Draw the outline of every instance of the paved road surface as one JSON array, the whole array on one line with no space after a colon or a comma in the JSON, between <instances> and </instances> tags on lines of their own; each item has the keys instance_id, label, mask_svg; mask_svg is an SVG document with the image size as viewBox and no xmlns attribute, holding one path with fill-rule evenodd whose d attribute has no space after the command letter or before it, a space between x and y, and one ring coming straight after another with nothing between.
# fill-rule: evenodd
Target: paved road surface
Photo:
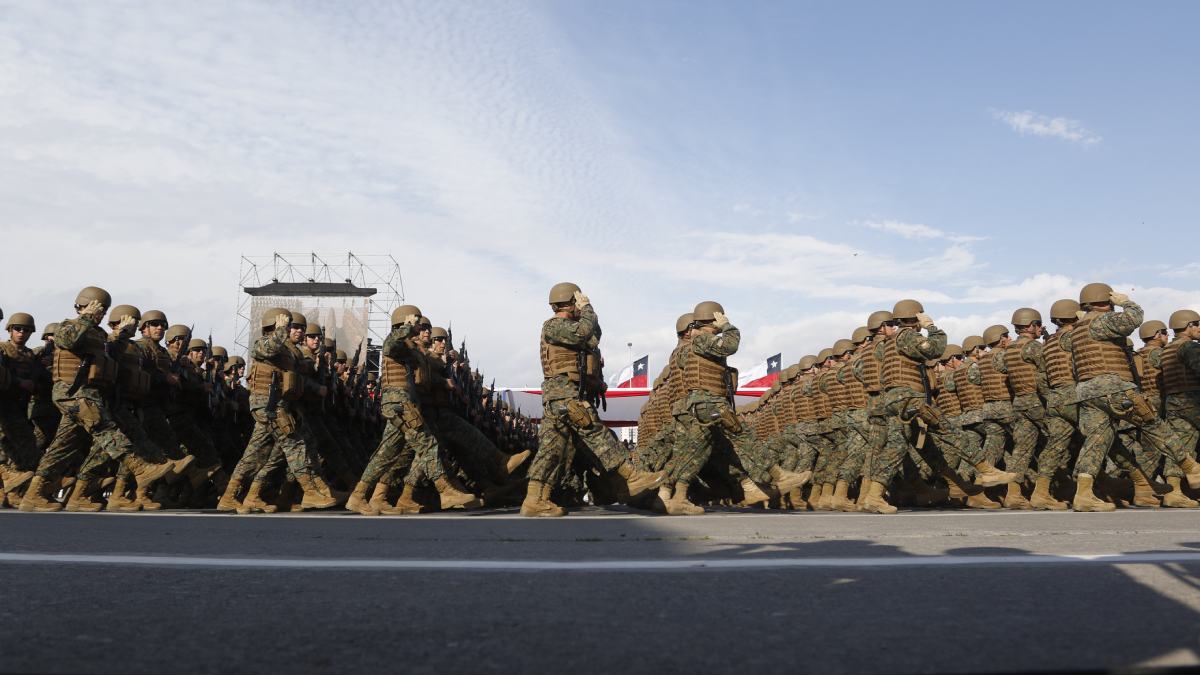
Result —
<instances>
[{"instance_id":1,"label":"paved road surface","mask_svg":"<svg viewBox=\"0 0 1200 675\"><path fill-rule=\"evenodd\" d=\"M0 514L0 671L109 672L613 672L998 672L1200 664L1200 512L1138 510L1104 514L926 511L891 516L726 512L691 518L650 517L614 508L581 511L566 519L528 520L509 512L370 519L341 513L234 517L208 513L112 514Z\"/></svg>"}]
</instances>

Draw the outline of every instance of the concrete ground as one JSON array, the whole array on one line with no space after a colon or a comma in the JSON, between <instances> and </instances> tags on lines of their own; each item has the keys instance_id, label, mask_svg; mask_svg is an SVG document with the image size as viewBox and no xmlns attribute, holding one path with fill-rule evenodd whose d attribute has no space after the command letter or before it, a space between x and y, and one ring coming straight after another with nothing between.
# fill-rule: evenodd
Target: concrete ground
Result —
<instances>
[{"instance_id":1,"label":"concrete ground","mask_svg":"<svg viewBox=\"0 0 1200 675\"><path fill-rule=\"evenodd\" d=\"M526 520L509 511L388 518L337 513L236 516L191 512L144 514L0 514L0 671L7 672L509 672L730 672L899 673L1050 671L1200 665L1200 512L1132 509L1109 514L915 511L889 516L728 511L690 518L655 517L619 508L592 508L563 519Z\"/></svg>"}]
</instances>

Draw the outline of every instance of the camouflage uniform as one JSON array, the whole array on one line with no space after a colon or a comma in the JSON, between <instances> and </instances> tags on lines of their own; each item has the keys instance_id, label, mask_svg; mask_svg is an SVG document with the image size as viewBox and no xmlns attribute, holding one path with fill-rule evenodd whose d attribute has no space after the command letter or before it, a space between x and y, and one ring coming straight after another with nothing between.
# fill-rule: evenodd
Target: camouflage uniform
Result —
<instances>
[{"instance_id":1,"label":"camouflage uniform","mask_svg":"<svg viewBox=\"0 0 1200 675\"><path fill-rule=\"evenodd\" d=\"M1035 383L1037 390L1014 395L1010 407L1012 418L1007 427L1012 442L1010 450L1005 456L1005 470L1023 477L1028 471L1039 441L1039 436L1047 436L1045 408L1038 391L1045 391L1045 365L1042 355L1042 343L1027 337L1022 337L999 353L995 366L999 371L1009 375L1011 385L1014 374L1009 372L1008 359L1013 358L1036 368ZM1053 474L1054 467L1047 473L1041 473L1039 460L1039 473L1049 476Z\"/></svg>"},{"instance_id":2,"label":"camouflage uniform","mask_svg":"<svg viewBox=\"0 0 1200 675\"><path fill-rule=\"evenodd\" d=\"M53 342L33 348L33 354L41 367L35 369L35 390L28 405L28 417L33 426L33 430L39 453L48 447L56 431L62 415L52 401L52 381L49 374L53 356Z\"/></svg>"},{"instance_id":3,"label":"camouflage uniform","mask_svg":"<svg viewBox=\"0 0 1200 675\"><path fill-rule=\"evenodd\" d=\"M19 471L30 471L36 467L41 455L34 429L26 417L32 395L19 385L22 380L37 382L39 378L39 365L32 350L9 341L0 343L0 351L5 361L4 367L8 369L12 380L8 389L0 392L0 437L8 462Z\"/></svg>"},{"instance_id":4,"label":"camouflage uniform","mask_svg":"<svg viewBox=\"0 0 1200 675\"><path fill-rule=\"evenodd\" d=\"M1156 367L1164 371L1164 414L1175 436L1172 443L1190 457L1195 458L1197 443L1200 439L1200 342L1178 336L1166 347L1154 350L1149 357ZM1175 461L1168 460L1165 474L1169 476L1181 476L1182 472Z\"/></svg>"}]
</instances>

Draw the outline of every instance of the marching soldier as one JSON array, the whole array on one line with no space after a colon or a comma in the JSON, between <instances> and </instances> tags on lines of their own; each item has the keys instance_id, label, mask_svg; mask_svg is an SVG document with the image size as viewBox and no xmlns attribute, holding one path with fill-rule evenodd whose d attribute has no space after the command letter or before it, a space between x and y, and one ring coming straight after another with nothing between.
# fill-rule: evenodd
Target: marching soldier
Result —
<instances>
[{"instance_id":1,"label":"marching soldier","mask_svg":"<svg viewBox=\"0 0 1200 675\"><path fill-rule=\"evenodd\" d=\"M1076 385L1070 356L1060 344L1060 338L1071 330L1077 319L1079 305L1074 299L1060 299L1052 304L1050 312L1051 321L1056 327L1056 332L1045 337L1042 349L1046 387L1045 445L1038 459L1038 473L1033 494L1030 499L1031 506L1038 510L1065 510L1069 505L1055 499L1050 492L1051 478L1054 472L1067 467L1071 442L1079 423L1079 409L1075 392Z\"/></svg>"},{"instance_id":2,"label":"marching soldier","mask_svg":"<svg viewBox=\"0 0 1200 675\"><path fill-rule=\"evenodd\" d=\"M1163 398L1165 416L1175 434L1174 445L1190 459L1195 460L1195 451L1200 434L1200 341L1200 313L1185 309L1174 312L1169 318L1168 324L1174 335L1172 341L1153 352L1151 358L1161 370L1161 391ZM1169 460L1164 473L1172 490L1165 498L1166 505L1195 508L1198 503L1182 495L1180 466Z\"/></svg>"},{"instance_id":3,"label":"marching soldier","mask_svg":"<svg viewBox=\"0 0 1200 675\"><path fill-rule=\"evenodd\" d=\"M6 457L0 467L0 477L4 495L13 494L32 478L40 458L40 453L34 432L26 418L33 393L37 391L41 365L33 351L25 345L36 329L34 318L30 314L19 312L9 316L5 326L11 339L0 344L0 444Z\"/></svg>"}]
</instances>

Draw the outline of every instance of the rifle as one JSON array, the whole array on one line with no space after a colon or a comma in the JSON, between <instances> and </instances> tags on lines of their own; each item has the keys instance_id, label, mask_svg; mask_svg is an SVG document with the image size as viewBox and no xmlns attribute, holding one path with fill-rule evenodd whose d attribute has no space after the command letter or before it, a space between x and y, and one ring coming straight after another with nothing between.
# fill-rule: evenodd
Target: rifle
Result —
<instances>
[{"instance_id":1,"label":"rifle","mask_svg":"<svg viewBox=\"0 0 1200 675\"><path fill-rule=\"evenodd\" d=\"M88 371L94 361L94 355L88 353L82 360L76 372L72 383L67 392L68 396L74 395L83 385L86 381Z\"/></svg>"},{"instance_id":2,"label":"rifle","mask_svg":"<svg viewBox=\"0 0 1200 675\"><path fill-rule=\"evenodd\" d=\"M927 405L932 405L933 401L932 394L932 387L928 375L927 367L925 363L918 363L918 370L924 391L924 400Z\"/></svg>"},{"instance_id":3,"label":"rifle","mask_svg":"<svg viewBox=\"0 0 1200 675\"><path fill-rule=\"evenodd\" d=\"M280 379L280 375L278 370L272 370L268 393L268 398L264 413L273 424L276 419L278 406L281 398Z\"/></svg>"}]
</instances>

